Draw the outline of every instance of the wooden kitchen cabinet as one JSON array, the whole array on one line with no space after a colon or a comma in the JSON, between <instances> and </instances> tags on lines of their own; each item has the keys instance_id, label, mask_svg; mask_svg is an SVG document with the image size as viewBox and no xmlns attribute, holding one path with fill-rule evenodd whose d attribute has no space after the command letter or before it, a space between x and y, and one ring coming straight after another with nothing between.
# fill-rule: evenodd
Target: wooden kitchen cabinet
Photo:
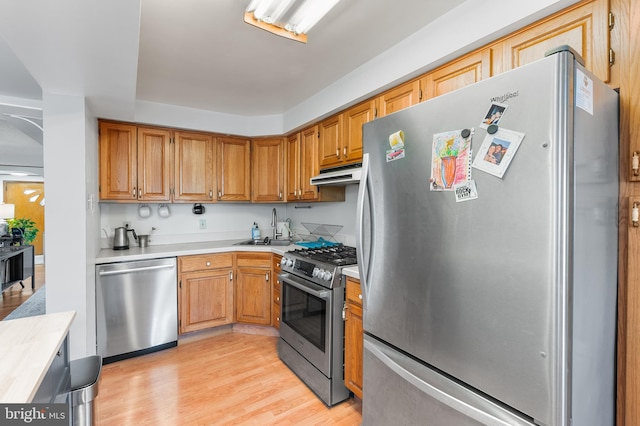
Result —
<instances>
[{"instance_id":1,"label":"wooden kitchen cabinet","mask_svg":"<svg viewBox=\"0 0 640 426\"><path fill-rule=\"evenodd\" d=\"M280 325L281 316L281 283L279 277L281 270L281 263L282 256L274 254L272 257L273 294L272 317L272 324L275 328L279 329Z\"/></svg>"},{"instance_id":2,"label":"wooden kitchen cabinet","mask_svg":"<svg viewBox=\"0 0 640 426\"><path fill-rule=\"evenodd\" d=\"M250 140L241 138L231 137L217 137L217 201L251 201L251 145Z\"/></svg>"},{"instance_id":3,"label":"wooden kitchen cabinet","mask_svg":"<svg viewBox=\"0 0 640 426\"><path fill-rule=\"evenodd\" d=\"M321 201L345 201L345 188L337 186L325 186L321 188L310 184L311 177L315 176L319 173L320 165L318 159L318 149L319 129L317 124L300 132L289 136L287 139L287 201L302 201L306 202Z\"/></svg>"},{"instance_id":4,"label":"wooden kitchen cabinet","mask_svg":"<svg viewBox=\"0 0 640 426\"><path fill-rule=\"evenodd\" d=\"M343 143L342 147L343 155L343 164L348 164L362 161L363 151L363 125L371 121L375 118L376 107L376 103L373 99L349 108L343 114Z\"/></svg>"},{"instance_id":5,"label":"wooden kitchen cabinet","mask_svg":"<svg viewBox=\"0 0 640 426\"><path fill-rule=\"evenodd\" d=\"M433 71L428 73L420 79L420 84L423 94L422 101L436 97L441 95L461 88L487 78L491 76L491 49L484 49L465 56Z\"/></svg>"},{"instance_id":6,"label":"wooden kitchen cabinet","mask_svg":"<svg viewBox=\"0 0 640 426\"><path fill-rule=\"evenodd\" d=\"M236 269L235 294L236 298L235 311L235 315L236 321L240 323L262 325L270 325L272 320L271 315L272 296L271 275L271 253L266 253L238 252L236 255Z\"/></svg>"},{"instance_id":7,"label":"wooden kitchen cabinet","mask_svg":"<svg viewBox=\"0 0 640 426\"><path fill-rule=\"evenodd\" d=\"M343 155L342 151L343 141L343 114L338 114L322 121L319 125L319 147L318 151L319 167L322 168L341 165L343 161Z\"/></svg>"},{"instance_id":8,"label":"wooden kitchen cabinet","mask_svg":"<svg viewBox=\"0 0 640 426\"><path fill-rule=\"evenodd\" d=\"M181 202L215 202L217 198L213 193L217 189L216 180L215 141L211 135L202 133L175 131L174 188L174 201Z\"/></svg>"},{"instance_id":9,"label":"wooden kitchen cabinet","mask_svg":"<svg viewBox=\"0 0 640 426\"><path fill-rule=\"evenodd\" d=\"M151 201L169 201L171 196L171 130L142 127L129 124L100 121L99 125L100 157L99 161L100 167L100 200L111 201L128 201L132 202Z\"/></svg>"},{"instance_id":10,"label":"wooden kitchen cabinet","mask_svg":"<svg viewBox=\"0 0 640 426\"><path fill-rule=\"evenodd\" d=\"M346 298L344 315L345 321L345 340L344 363L344 376L345 386L361 399L363 392L363 319L362 294L359 281L348 276L346 279L345 300Z\"/></svg>"},{"instance_id":11,"label":"wooden kitchen cabinet","mask_svg":"<svg viewBox=\"0 0 640 426\"><path fill-rule=\"evenodd\" d=\"M585 62L585 67L591 71L603 81L608 82L610 78L610 62L609 5L609 1L593 1L591 2L582 2L558 14L552 16L507 37L500 43L503 50L503 56L501 70L506 71L543 58L546 52L554 48L564 45L568 45L578 52Z\"/></svg>"},{"instance_id":12,"label":"wooden kitchen cabinet","mask_svg":"<svg viewBox=\"0 0 640 426\"><path fill-rule=\"evenodd\" d=\"M234 319L233 310L234 306L233 283L233 254L229 253L214 254L187 256L179 257L179 332L184 333L232 323Z\"/></svg>"},{"instance_id":13,"label":"wooden kitchen cabinet","mask_svg":"<svg viewBox=\"0 0 640 426\"><path fill-rule=\"evenodd\" d=\"M251 163L252 195L251 200L254 202L285 202L285 172L286 168L285 157L285 139L281 137L257 139L252 140Z\"/></svg>"},{"instance_id":14,"label":"wooden kitchen cabinet","mask_svg":"<svg viewBox=\"0 0 640 426\"><path fill-rule=\"evenodd\" d=\"M376 117L382 117L409 107L415 105L420 102L420 83L419 79L416 79L400 85L383 93L376 98L377 106L377 112Z\"/></svg>"}]
</instances>

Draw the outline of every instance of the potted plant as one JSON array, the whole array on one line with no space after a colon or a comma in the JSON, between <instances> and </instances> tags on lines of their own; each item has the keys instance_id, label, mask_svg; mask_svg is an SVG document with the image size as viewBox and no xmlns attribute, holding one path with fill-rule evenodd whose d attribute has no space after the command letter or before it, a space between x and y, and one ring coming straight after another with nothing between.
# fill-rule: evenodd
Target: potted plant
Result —
<instances>
[{"instance_id":1,"label":"potted plant","mask_svg":"<svg viewBox=\"0 0 640 426\"><path fill-rule=\"evenodd\" d=\"M30 245L35 239L39 231L34 221L30 219L26 218L15 218L13 219L8 219L7 222L9 226L9 230L11 231L14 229L20 229L22 233L23 240L23 244Z\"/></svg>"}]
</instances>

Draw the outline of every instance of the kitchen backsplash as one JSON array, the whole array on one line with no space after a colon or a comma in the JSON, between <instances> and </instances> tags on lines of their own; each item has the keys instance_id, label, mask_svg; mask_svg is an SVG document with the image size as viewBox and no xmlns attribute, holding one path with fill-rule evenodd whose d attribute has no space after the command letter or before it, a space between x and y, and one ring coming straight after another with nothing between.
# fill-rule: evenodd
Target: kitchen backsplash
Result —
<instances>
[{"instance_id":1,"label":"kitchen backsplash","mask_svg":"<svg viewBox=\"0 0 640 426\"><path fill-rule=\"evenodd\" d=\"M158 210L159 204L148 204L151 212L150 217L142 218L138 212L138 204L100 203L101 248L111 247L115 228L120 227L126 222L139 234L149 234L152 228L156 228L150 238L150 245L153 245L251 238L251 228L254 222L258 223L263 237L272 236L273 230L271 226L272 210L275 206L279 222L290 218L293 232L303 235L309 233L301 223L313 223L343 226L334 237L336 241L355 246L356 201L358 185L346 186L346 202L317 203L265 204L237 203L202 204L205 208L204 214L198 215L192 213L193 204L167 204L170 211L170 217L160 217ZM200 221L205 221L203 230ZM136 245L130 236L132 246Z\"/></svg>"}]
</instances>

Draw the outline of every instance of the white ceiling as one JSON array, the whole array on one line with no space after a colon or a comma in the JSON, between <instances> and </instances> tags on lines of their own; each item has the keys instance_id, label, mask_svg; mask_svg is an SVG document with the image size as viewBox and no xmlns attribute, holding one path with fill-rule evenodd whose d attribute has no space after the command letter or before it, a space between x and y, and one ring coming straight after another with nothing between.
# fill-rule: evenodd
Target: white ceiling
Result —
<instances>
[{"instance_id":1,"label":"white ceiling","mask_svg":"<svg viewBox=\"0 0 640 426\"><path fill-rule=\"evenodd\" d=\"M99 117L136 121L136 104L145 101L242 116L281 115L293 110L307 100L463 3L462 8L477 9L488 3L505 4L496 0L343 0L309 32L307 45L279 37L243 22L243 12L250 0L61 0L37 3L21 0L0 0L0 106L6 109L24 99L19 112L35 112L23 105L41 101L43 93L63 94L84 96L92 113ZM8 144L16 142L25 148L29 143L19 135L23 131L9 131L16 121L9 122L0 108L0 164L7 164ZM518 8L527 9L522 16L547 13L577 0L532 0ZM438 34L435 38L460 38L461 33L473 34L469 24L478 27L496 25L491 22L474 22L471 16L467 21L454 21L444 26L451 34ZM22 151L15 161L42 165L41 154L28 161L30 148ZM439 46L431 44L416 54L437 50Z\"/></svg>"}]
</instances>

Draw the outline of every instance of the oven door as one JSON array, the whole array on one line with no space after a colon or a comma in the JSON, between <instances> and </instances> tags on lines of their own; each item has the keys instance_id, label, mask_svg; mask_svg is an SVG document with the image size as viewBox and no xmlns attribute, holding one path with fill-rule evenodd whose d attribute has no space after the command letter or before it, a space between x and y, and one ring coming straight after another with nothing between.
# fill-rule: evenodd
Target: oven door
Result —
<instances>
[{"instance_id":1,"label":"oven door","mask_svg":"<svg viewBox=\"0 0 640 426\"><path fill-rule=\"evenodd\" d=\"M280 337L310 362L327 377L331 378L331 334L333 318L333 305L332 290L315 284L304 279L288 273L283 273L279 275L281 283L281 316Z\"/></svg>"}]
</instances>

